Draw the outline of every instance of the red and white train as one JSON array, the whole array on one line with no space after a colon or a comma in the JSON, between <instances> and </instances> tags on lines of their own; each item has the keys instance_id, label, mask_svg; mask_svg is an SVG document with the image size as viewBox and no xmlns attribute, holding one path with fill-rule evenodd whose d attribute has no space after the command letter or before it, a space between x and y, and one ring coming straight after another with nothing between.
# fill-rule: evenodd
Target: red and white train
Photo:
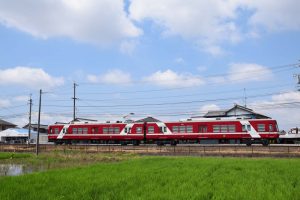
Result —
<instances>
[{"instance_id":1,"label":"red and white train","mask_svg":"<svg viewBox=\"0 0 300 200\"><path fill-rule=\"evenodd\" d=\"M65 144L80 143L95 143L118 144L126 145L129 144L138 145L141 143L148 143L160 145L168 144L175 145L179 143L185 143L216 144L220 143L237 144L246 143L244 144L250 145L253 143L260 143L267 146L270 143L275 143L279 137L279 132L276 120L272 119L256 119L232 117L226 117L224 118L213 118L189 119L184 121L166 122L161 122L157 120L150 121L148 120L133 122L134 121L124 122L118 121L114 123L80 122L79 123L59 124L50 125L48 129L48 136L49 142L53 142L58 144L67 143Z\"/></svg>"}]
</instances>

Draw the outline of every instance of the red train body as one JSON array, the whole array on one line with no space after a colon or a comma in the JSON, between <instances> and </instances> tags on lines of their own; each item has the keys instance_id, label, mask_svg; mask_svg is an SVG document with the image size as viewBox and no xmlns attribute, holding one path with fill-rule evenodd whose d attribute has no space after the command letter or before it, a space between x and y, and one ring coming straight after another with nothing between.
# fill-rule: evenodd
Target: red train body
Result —
<instances>
[{"instance_id":1,"label":"red train body","mask_svg":"<svg viewBox=\"0 0 300 200\"><path fill-rule=\"evenodd\" d=\"M93 122L62 124L50 125L48 131L48 138L50 142L61 143L108 143L131 144L137 145L141 143L171 144L175 145L178 143L242 143L250 144L254 142L259 142L266 144L277 141L279 134L276 120L270 119L256 119L226 118L220 118L218 119L204 119L170 122L143 122L123 123L119 122L113 123L97 123Z\"/></svg>"}]
</instances>

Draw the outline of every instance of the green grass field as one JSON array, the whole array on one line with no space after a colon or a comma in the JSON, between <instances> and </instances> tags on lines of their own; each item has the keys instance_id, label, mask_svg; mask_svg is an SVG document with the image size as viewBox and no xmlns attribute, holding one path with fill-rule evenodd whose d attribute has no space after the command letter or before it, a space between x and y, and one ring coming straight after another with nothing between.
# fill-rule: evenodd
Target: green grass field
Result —
<instances>
[{"instance_id":1,"label":"green grass field","mask_svg":"<svg viewBox=\"0 0 300 200\"><path fill-rule=\"evenodd\" d=\"M144 157L130 156L118 162L104 162L94 163L87 166L80 166L61 169L57 169L14 177L0 177L0 199L50 199L149 199L273 199L300 199L300 159L269 159L231 158L212 158L190 157Z\"/></svg>"}]
</instances>

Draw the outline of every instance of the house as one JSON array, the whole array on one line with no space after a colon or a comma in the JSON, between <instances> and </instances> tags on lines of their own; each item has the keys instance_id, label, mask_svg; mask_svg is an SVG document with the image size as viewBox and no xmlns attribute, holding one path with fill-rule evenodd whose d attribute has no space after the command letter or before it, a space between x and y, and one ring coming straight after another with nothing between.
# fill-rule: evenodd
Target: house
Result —
<instances>
[{"instance_id":1,"label":"house","mask_svg":"<svg viewBox=\"0 0 300 200\"><path fill-rule=\"evenodd\" d=\"M15 128L18 126L16 125L11 123L4 120L0 119L0 131L1 131L11 128Z\"/></svg>"},{"instance_id":2,"label":"house","mask_svg":"<svg viewBox=\"0 0 300 200\"><path fill-rule=\"evenodd\" d=\"M48 125L44 125L40 124L40 130L39 128L40 132L41 133L48 133ZM38 129L38 124L31 124L31 130L35 131L36 133ZM28 123L27 125L26 125L22 128L27 129L28 129L29 125Z\"/></svg>"},{"instance_id":3,"label":"house","mask_svg":"<svg viewBox=\"0 0 300 200\"><path fill-rule=\"evenodd\" d=\"M213 118L232 117L241 117L255 119L269 119L270 117L264 115L259 113L255 112L251 109L241 105L235 104L233 107L227 110L209 111L202 117L207 118ZM191 118L199 118L199 116L195 116Z\"/></svg>"},{"instance_id":4,"label":"house","mask_svg":"<svg viewBox=\"0 0 300 200\"><path fill-rule=\"evenodd\" d=\"M147 117L136 121L134 122L161 122L161 121L155 118L151 117Z\"/></svg>"}]
</instances>

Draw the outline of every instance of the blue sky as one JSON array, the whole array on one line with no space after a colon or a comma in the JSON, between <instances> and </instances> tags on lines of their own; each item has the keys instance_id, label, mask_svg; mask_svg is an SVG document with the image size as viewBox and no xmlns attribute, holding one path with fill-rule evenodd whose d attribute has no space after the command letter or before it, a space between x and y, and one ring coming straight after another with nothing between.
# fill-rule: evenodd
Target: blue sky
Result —
<instances>
[{"instance_id":1,"label":"blue sky","mask_svg":"<svg viewBox=\"0 0 300 200\"><path fill-rule=\"evenodd\" d=\"M186 118L192 115L201 115L210 110L230 108L235 102L244 106L246 95L248 107L277 119L281 129L288 129L299 125L300 94L297 90L297 80L292 75L300 73L299 67L300 51L300 15L297 9L300 5L296 0L261 1L221 0L206 1L196 0L181 1L177 0L131 0L127 1L117 0L88 0L20 1L14 0L8 1L0 0L0 89L0 117L22 126L28 122L28 102L29 94L33 94L33 122L37 121L38 90L43 89L42 123L47 124L59 121L69 121L72 117L72 85L74 81L78 84L77 91L77 116L102 120L116 120L129 113L136 113L132 117L136 119L151 115L163 120L176 120Z\"/></svg>"}]
</instances>

